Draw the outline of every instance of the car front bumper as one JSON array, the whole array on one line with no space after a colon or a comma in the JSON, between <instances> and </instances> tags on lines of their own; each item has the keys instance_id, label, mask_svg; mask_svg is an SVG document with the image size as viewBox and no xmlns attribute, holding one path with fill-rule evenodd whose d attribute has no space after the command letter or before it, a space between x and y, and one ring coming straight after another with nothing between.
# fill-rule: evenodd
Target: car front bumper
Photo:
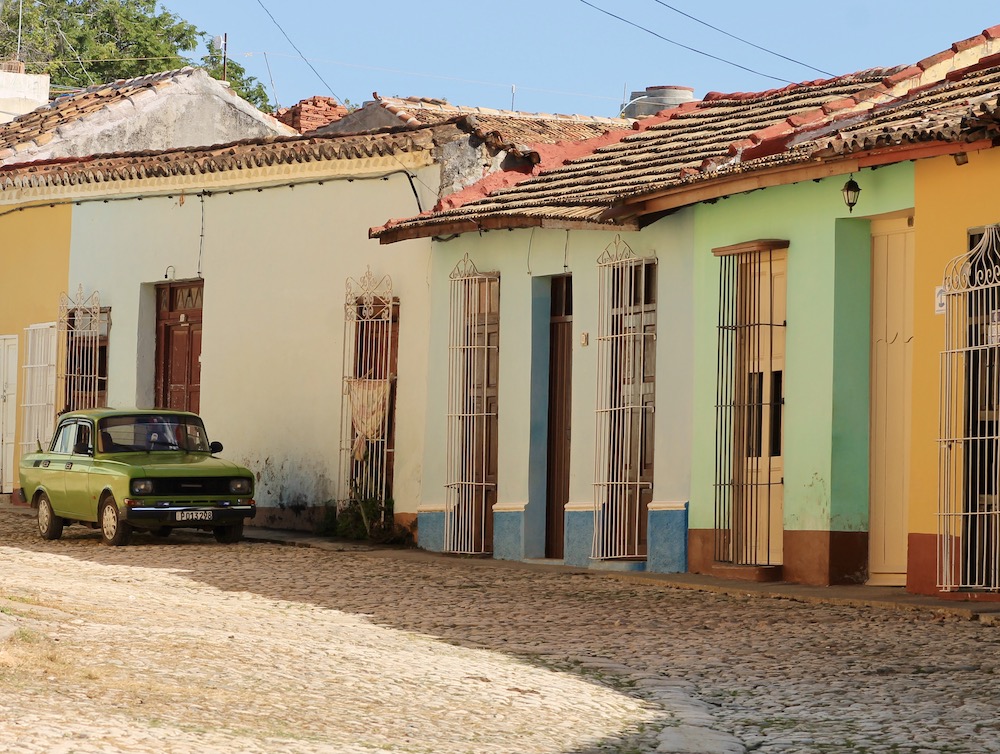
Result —
<instances>
[{"instance_id":1,"label":"car front bumper","mask_svg":"<svg viewBox=\"0 0 1000 754\"><path fill-rule=\"evenodd\" d=\"M236 523L256 516L256 505L175 505L167 507L154 505L135 505L127 506L122 509L122 518L129 523L142 527L158 527L162 526L185 527L198 527L224 525Z\"/></svg>"}]
</instances>

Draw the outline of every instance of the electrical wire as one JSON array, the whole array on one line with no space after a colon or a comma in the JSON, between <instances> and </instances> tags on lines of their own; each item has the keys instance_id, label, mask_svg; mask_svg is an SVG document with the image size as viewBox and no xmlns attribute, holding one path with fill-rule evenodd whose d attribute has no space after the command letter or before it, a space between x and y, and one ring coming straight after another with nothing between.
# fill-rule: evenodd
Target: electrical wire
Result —
<instances>
[{"instance_id":1,"label":"electrical wire","mask_svg":"<svg viewBox=\"0 0 1000 754\"><path fill-rule=\"evenodd\" d=\"M327 89L334 98L343 103L344 100L335 93L332 88L292 40L275 18L269 9L264 5L263 0L257 0L258 3L271 20L272 22L302 59Z\"/></svg>"},{"instance_id":2,"label":"electrical wire","mask_svg":"<svg viewBox=\"0 0 1000 754\"><path fill-rule=\"evenodd\" d=\"M727 59L684 44L668 38L650 29L604 9L586 0L578 0L583 4L606 15L654 36L666 42L703 56L759 76L783 83L790 84L798 83L781 77L770 75Z\"/></svg>"},{"instance_id":3,"label":"electrical wire","mask_svg":"<svg viewBox=\"0 0 1000 754\"><path fill-rule=\"evenodd\" d=\"M335 99L342 103L346 101L335 93L331 87L313 65L309 61L277 21L268 8L264 5L263 0L257 0L258 3L281 33L302 59L315 74ZM399 164L404 170L409 179L411 187L419 205L420 205L419 197L413 182L415 180L425 187L433 196L437 197L438 191L428 185L414 172L410 171L398 156L390 151L389 156Z\"/></svg>"},{"instance_id":4,"label":"electrical wire","mask_svg":"<svg viewBox=\"0 0 1000 754\"><path fill-rule=\"evenodd\" d=\"M754 48L782 59L804 67L827 76L834 77L838 74L823 70L809 64L781 54L724 30L673 6L661 0L653 0L658 4L697 23Z\"/></svg>"}]
</instances>

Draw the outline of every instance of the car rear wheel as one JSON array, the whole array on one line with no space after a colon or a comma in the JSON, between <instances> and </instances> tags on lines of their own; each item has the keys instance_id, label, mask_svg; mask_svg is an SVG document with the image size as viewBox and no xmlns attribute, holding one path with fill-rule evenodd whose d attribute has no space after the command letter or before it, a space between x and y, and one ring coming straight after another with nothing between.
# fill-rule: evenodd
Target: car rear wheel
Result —
<instances>
[{"instance_id":1,"label":"car rear wheel","mask_svg":"<svg viewBox=\"0 0 1000 754\"><path fill-rule=\"evenodd\" d=\"M217 526L213 528L213 533L217 541L221 543L227 544L239 542L242 538L243 534L243 521L221 526Z\"/></svg>"},{"instance_id":2,"label":"car rear wheel","mask_svg":"<svg viewBox=\"0 0 1000 754\"><path fill-rule=\"evenodd\" d=\"M47 495L44 492L39 495L38 501L38 511L37 520L39 532L42 538L46 540L55 540L60 538L62 534L64 525L63 519L55 515Z\"/></svg>"},{"instance_id":3,"label":"car rear wheel","mask_svg":"<svg viewBox=\"0 0 1000 754\"><path fill-rule=\"evenodd\" d=\"M122 520L115 500L111 497L107 497L102 501L100 513L102 540L108 546L120 546L127 545L131 538L132 528L130 524Z\"/></svg>"}]
</instances>

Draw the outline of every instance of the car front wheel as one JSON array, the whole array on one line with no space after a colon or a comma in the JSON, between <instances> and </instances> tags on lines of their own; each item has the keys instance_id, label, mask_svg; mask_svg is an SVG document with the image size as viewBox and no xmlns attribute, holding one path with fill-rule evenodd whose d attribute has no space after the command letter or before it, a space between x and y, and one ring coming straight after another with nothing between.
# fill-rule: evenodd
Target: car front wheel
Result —
<instances>
[{"instance_id":1,"label":"car front wheel","mask_svg":"<svg viewBox=\"0 0 1000 754\"><path fill-rule=\"evenodd\" d=\"M109 497L102 502L100 513L102 540L108 546L120 546L127 545L131 538L132 528L130 524L122 520L116 503L113 498Z\"/></svg>"},{"instance_id":2,"label":"car front wheel","mask_svg":"<svg viewBox=\"0 0 1000 754\"><path fill-rule=\"evenodd\" d=\"M221 526L217 526L213 528L213 533L217 541L221 543L228 544L239 542L242 538L243 534L243 521Z\"/></svg>"},{"instance_id":3,"label":"car front wheel","mask_svg":"<svg viewBox=\"0 0 1000 754\"><path fill-rule=\"evenodd\" d=\"M41 493L38 499L38 511L37 520L39 532L42 538L46 540L55 540L60 538L63 531L64 523L62 519L54 514L50 501L45 493Z\"/></svg>"}]
</instances>

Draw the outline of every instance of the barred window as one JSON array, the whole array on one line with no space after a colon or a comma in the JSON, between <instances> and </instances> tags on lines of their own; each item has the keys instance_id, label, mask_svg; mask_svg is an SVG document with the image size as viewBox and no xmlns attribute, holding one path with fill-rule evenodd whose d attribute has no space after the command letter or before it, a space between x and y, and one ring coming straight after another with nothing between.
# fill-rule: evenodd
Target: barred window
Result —
<instances>
[{"instance_id":1,"label":"barred window","mask_svg":"<svg viewBox=\"0 0 1000 754\"><path fill-rule=\"evenodd\" d=\"M715 521L715 560L742 565L777 565L782 562L783 450L785 335L785 268L788 242L767 239L713 250L720 260L717 397L716 404Z\"/></svg>"}]
</instances>

